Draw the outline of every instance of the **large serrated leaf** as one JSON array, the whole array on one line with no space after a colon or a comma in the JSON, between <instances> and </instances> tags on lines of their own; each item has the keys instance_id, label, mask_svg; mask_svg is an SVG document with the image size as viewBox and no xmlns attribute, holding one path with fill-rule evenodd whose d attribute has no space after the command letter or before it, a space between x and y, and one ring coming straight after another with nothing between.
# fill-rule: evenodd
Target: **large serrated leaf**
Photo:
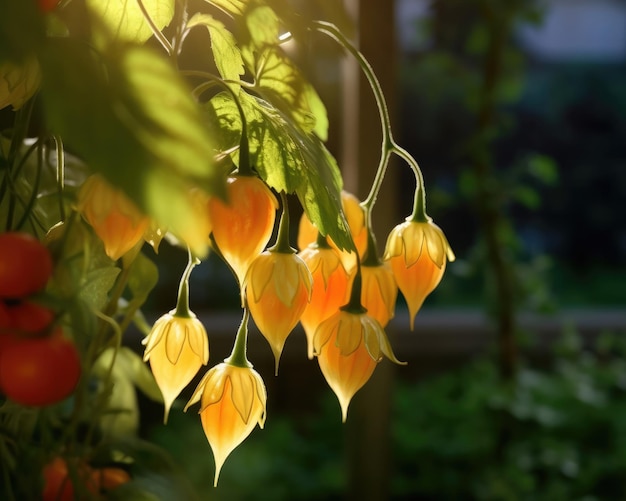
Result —
<instances>
[{"instance_id":1,"label":"large serrated leaf","mask_svg":"<svg viewBox=\"0 0 626 501\"><path fill-rule=\"evenodd\" d=\"M241 93L240 100L246 119L249 145L250 161L262 178L275 190L296 193L308 216L323 234L327 234L342 248L352 249L353 245L342 208L340 194L342 183L340 172L334 159L315 135L305 132L289 117L260 98ZM241 119L235 102L229 94L221 93L211 99L208 105L221 132L224 145L238 145L241 133ZM233 154L233 161L238 162L238 151Z\"/></svg>"},{"instance_id":2,"label":"large serrated leaf","mask_svg":"<svg viewBox=\"0 0 626 501\"><path fill-rule=\"evenodd\" d=\"M105 40L111 37L119 41L143 43L153 35L152 30L140 8L138 0L86 0L86 4L92 13L97 16L97 20L94 24L99 38ZM171 22L174 12L175 0L142 0L143 6L157 29L161 30ZM99 28L105 27L105 33L100 32Z\"/></svg>"},{"instance_id":3,"label":"large serrated leaf","mask_svg":"<svg viewBox=\"0 0 626 501\"><path fill-rule=\"evenodd\" d=\"M64 138L66 142L93 170L101 172L113 184L124 190L144 212L175 234L183 232L205 216L197 213L188 193L191 186L200 186L209 194L223 195L224 178L214 159L215 150L202 113L181 76L166 59L146 47L134 45L122 45L98 59L86 46L59 40L48 45L42 59L43 77L43 101L50 128ZM201 248L191 249L198 255L206 255L206 245L201 243Z\"/></svg>"},{"instance_id":4,"label":"large serrated leaf","mask_svg":"<svg viewBox=\"0 0 626 501\"><path fill-rule=\"evenodd\" d=\"M291 115L300 126L307 132L315 132L318 137L324 141L327 139L328 129L328 119L325 107L314 88L304 77L293 61L283 54L279 47L274 46L255 52L254 66L251 70L255 75L255 85L254 90L265 99L272 103L284 113Z\"/></svg>"},{"instance_id":5,"label":"large serrated leaf","mask_svg":"<svg viewBox=\"0 0 626 501\"><path fill-rule=\"evenodd\" d=\"M240 76L244 74L244 65L241 52L233 35L222 23L211 16L207 14L197 13L191 18L187 24L188 29L197 26L204 26L208 29L211 39L211 47L216 66L222 78L228 80L239 81ZM230 84L233 91L237 92L239 88L239 84Z\"/></svg>"}]
</instances>

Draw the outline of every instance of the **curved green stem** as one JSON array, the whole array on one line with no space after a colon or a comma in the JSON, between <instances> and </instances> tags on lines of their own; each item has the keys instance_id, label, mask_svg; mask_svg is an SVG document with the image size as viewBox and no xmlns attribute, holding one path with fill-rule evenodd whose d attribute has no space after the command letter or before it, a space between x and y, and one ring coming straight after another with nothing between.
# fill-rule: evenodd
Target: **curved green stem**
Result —
<instances>
[{"instance_id":1,"label":"curved green stem","mask_svg":"<svg viewBox=\"0 0 626 501\"><path fill-rule=\"evenodd\" d=\"M361 205L365 212L367 228L371 228L371 212L381 187L392 152L405 160L414 173L416 180L416 192L412 218L427 218L425 207L425 193L422 173L417 161L403 148L398 145L393 137L390 117L385 97L380 84L371 65L360 51L348 40L334 24L322 21L313 21L312 23L316 30L332 38L350 53L358 62L372 90L379 113L382 130L381 156L374 180L368 195Z\"/></svg>"},{"instance_id":2,"label":"curved green stem","mask_svg":"<svg viewBox=\"0 0 626 501\"><path fill-rule=\"evenodd\" d=\"M341 307L340 310L356 314L366 313L367 309L363 305L361 301L362 284L361 262L357 254L357 270L352 285L350 296L348 303Z\"/></svg>"},{"instance_id":3,"label":"curved green stem","mask_svg":"<svg viewBox=\"0 0 626 501\"><path fill-rule=\"evenodd\" d=\"M142 0L136 0L144 18L150 27L154 35L157 40L163 47L167 53L171 57L176 57L176 54L170 42L169 41L158 28L147 11L144 4Z\"/></svg>"},{"instance_id":4,"label":"curved green stem","mask_svg":"<svg viewBox=\"0 0 626 501\"><path fill-rule=\"evenodd\" d=\"M233 349L230 356L224 360L225 363L239 367L246 368L251 368L252 364L247 360L247 340L249 316L249 312L247 307L243 307L243 318L237 333Z\"/></svg>"},{"instance_id":5,"label":"curved green stem","mask_svg":"<svg viewBox=\"0 0 626 501\"><path fill-rule=\"evenodd\" d=\"M224 80L217 76L209 72L199 71L185 71L181 73L189 76L193 76L205 78L210 81L200 85L194 89L194 95L198 96L207 89L211 87L206 84L216 84L221 86L230 93L237 107L241 123L241 131L239 151L239 163L237 171L239 175L246 176L255 176L250 163L249 150L249 144L247 130L247 120L237 92L231 87L230 83L243 83L229 80Z\"/></svg>"},{"instance_id":6,"label":"curved green stem","mask_svg":"<svg viewBox=\"0 0 626 501\"><path fill-rule=\"evenodd\" d=\"M53 137L56 147L56 153L57 167L56 171L57 175L56 177L59 202L60 220L65 221L66 217L64 204L63 202L63 198L65 182L65 161L64 148L62 138L58 135L54 135Z\"/></svg>"},{"instance_id":7,"label":"curved green stem","mask_svg":"<svg viewBox=\"0 0 626 501\"><path fill-rule=\"evenodd\" d=\"M268 251L289 254L295 253L295 250L290 246L289 239L289 226L290 222L287 198L285 193L281 190L280 197L281 197L282 211L278 229L276 242Z\"/></svg>"},{"instance_id":8,"label":"curved green stem","mask_svg":"<svg viewBox=\"0 0 626 501\"><path fill-rule=\"evenodd\" d=\"M177 303L174 315L175 317L189 318L193 317L193 313L191 313L189 306L189 279L191 272L196 265L199 264L199 260L193 256L190 250L188 250L188 263L183 273L179 286Z\"/></svg>"}]
</instances>

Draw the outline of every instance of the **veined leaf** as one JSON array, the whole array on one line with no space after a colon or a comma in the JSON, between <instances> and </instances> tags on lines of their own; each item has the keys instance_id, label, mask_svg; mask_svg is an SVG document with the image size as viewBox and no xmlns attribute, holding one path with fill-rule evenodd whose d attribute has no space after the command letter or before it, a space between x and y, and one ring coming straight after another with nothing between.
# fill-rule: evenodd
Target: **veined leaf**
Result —
<instances>
[{"instance_id":1,"label":"veined leaf","mask_svg":"<svg viewBox=\"0 0 626 501\"><path fill-rule=\"evenodd\" d=\"M231 32L219 21L207 14L197 13L191 18L187 24L188 29L197 26L204 26L208 29L211 39L211 47L216 66L222 78L226 80L231 80L238 81L244 73L244 65L241 53L238 47L235 39ZM239 84L230 84L234 91L238 92L239 88Z\"/></svg>"},{"instance_id":2,"label":"veined leaf","mask_svg":"<svg viewBox=\"0 0 626 501\"><path fill-rule=\"evenodd\" d=\"M70 40L58 40L48 45L42 59L44 104L49 127L63 137L68 145L78 153L93 170L101 172L110 182L124 190L143 211L176 235L185 232L204 216L196 213L193 202L188 195L191 186L199 186L209 193L223 196L224 184L223 176L214 159L215 151L202 113L182 78L166 59L145 47L133 45L120 46L99 60L84 46L72 44ZM205 255L208 249L203 245L192 250L198 255Z\"/></svg>"},{"instance_id":3,"label":"veined leaf","mask_svg":"<svg viewBox=\"0 0 626 501\"><path fill-rule=\"evenodd\" d=\"M352 249L353 245L341 206L340 192L342 187L341 175L334 159L315 135L305 132L289 117L260 98L242 92L239 97L246 119L249 143L250 161L262 178L275 190L296 193L309 218L319 229L322 233L331 236L340 248ZM223 136L222 145L238 145L241 133L241 120L236 104L228 93L220 93L212 98L208 105L213 113ZM238 151L232 154L234 161L238 162Z\"/></svg>"},{"instance_id":4,"label":"veined leaf","mask_svg":"<svg viewBox=\"0 0 626 501\"><path fill-rule=\"evenodd\" d=\"M250 3L250 0L205 0L206 2L215 6L221 10L232 15L243 15L247 8Z\"/></svg>"},{"instance_id":5,"label":"veined leaf","mask_svg":"<svg viewBox=\"0 0 626 501\"><path fill-rule=\"evenodd\" d=\"M86 0L87 6L98 18L95 25L98 34L98 25L105 26L107 33L99 36L109 37L113 35L116 40L141 43L149 39L153 34L151 27L146 20L137 0ZM171 22L174 12L175 0L141 0L147 13L157 29L161 30Z\"/></svg>"},{"instance_id":6,"label":"veined leaf","mask_svg":"<svg viewBox=\"0 0 626 501\"><path fill-rule=\"evenodd\" d=\"M279 47L272 46L256 53L256 58L251 69L255 77L255 90L264 98L279 108L283 113L291 115L298 124L307 132L314 132L323 141L327 140L328 126L328 119L325 107L314 88L304 77L300 71L291 60L282 53Z\"/></svg>"},{"instance_id":7,"label":"veined leaf","mask_svg":"<svg viewBox=\"0 0 626 501\"><path fill-rule=\"evenodd\" d=\"M280 28L279 20L274 11L268 6L258 6L245 15L245 21L249 32L252 44L257 47L263 47L267 45L275 45L279 42Z\"/></svg>"}]
</instances>

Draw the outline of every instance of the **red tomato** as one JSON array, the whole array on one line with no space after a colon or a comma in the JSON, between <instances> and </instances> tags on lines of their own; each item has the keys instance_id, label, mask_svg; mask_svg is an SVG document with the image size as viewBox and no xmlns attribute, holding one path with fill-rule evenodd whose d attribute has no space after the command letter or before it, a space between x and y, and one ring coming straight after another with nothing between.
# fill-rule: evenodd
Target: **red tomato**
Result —
<instances>
[{"instance_id":1,"label":"red tomato","mask_svg":"<svg viewBox=\"0 0 626 501\"><path fill-rule=\"evenodd\" d=\"M0 298L20 298L38 291L44 288L52 273L53 265L51 256L47 248L30 234L18 232L7 232L0 234Z\"/></svg>"},{"instance_id":2,"label":"red tomato","mask_svg":"<svg viewBox=\"0 0 626 501\"><path fill-rule=\"evenodd\" d=\"M42 501L74 501L74 490L70 479L67 465L64 459L56 457L44 467L43 473L44 479L44 489L42 493Z\"/></svg>"},{"instance_id":3,"label":"red tomato","mask_svg":"<svg viewBox=\"0 0 626 501\"><path fill-rule=\"evenodd\" d=\"M0 387L8 398L23 405L32 406L46 406L60 401L69 396L75 388L81 373L80 360L76 347L72 342L63 336L60 327L51 336L21 339L4 347L0 353Z\"/></svg>"},{"instance_id":4,"label":"red tomato","mask_svg":"<svg viewBox=\"0 0 626 501\"><path fill-rule=\"evenodd\" d=\"M22 301L9 307L8 312L10 320L10 327L14 329L19 333L30 334L34 334L42 331L51 324L54 319L55 315L53 311L39 304L29 301Z\"/></svg>"},{"instance_id":5,"label":"red tomato","mask_svg":"<svg viewBox=\"0 0 626 501\"><path fill-rule=\"evenodd\" d=\"M98 488L93 479L93 472L90 466L80 460L76 460L76 469L75 473L84 484L84 488L81 490L75 489L72 483L66 460L60 457L56 457L43 468L44 488L42 494L42 501L75 501L75 490L79 493L87 491L93 494L97 494Z\"/></svg>"},{"instance_id":6,"label":"red tomato","mask_svg":"<svg viewBox=\"0 0 626 501\"><path fill-rule=\"evenodd\" d=\"M0 336L8 329L11 327L11 319L8 307L6 306L4 302L0 300Z\"/></svg>"}]
</instances>

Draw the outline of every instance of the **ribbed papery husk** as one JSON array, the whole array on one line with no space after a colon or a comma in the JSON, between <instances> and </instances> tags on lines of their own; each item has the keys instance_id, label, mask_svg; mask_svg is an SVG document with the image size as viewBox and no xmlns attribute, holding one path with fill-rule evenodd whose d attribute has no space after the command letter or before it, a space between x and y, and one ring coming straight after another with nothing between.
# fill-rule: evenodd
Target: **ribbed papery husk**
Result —
<instances>
[{"instance_id":1,"label":"ribbed papery husk","mask_svg":"<svg viewBox=\"0 0 626 501\"><path fill-rule=\"evenodd\" d=\"M221 363L209 370L201 380L185 410L200 399L201 406L199 411L203 428L214 455L216 467L214 482L216 487L222 466L229 455L251 432L257 424L263 429L266 416L266 403L267 397L264 384L259 374L251 368L236 367L227 363Z\"/></svg>"},{"instance_id":2,"label":"ribbed papery husk","mask_svg":"<svg viewBox=\"0 0 626 501\"><path fill-rule=\"evenodd\" d=\"M324 322L317 331L315 336L317 357L320 368L327 382L338 398L342 411L342 422L346 421L349 404L355 393L369 380L378 361L373 359L364 343L364 335L360 315L351 314L346 312L340 312Z\"/></svg>"},{"instance_id":3,"label":"ribbed papery husk","mask_svg":"<svg viewBox=\"0 0 626 501\"><path fill-rule=\"evenodd\" d=\"M365 215L358 198L346 191L341 191L342 206L350 232L359 256L362 258L367 247L367 230L365 224ZM303 213L299 222L297 245L299 250L303 250L316 241L318 233L317 229L304 213ZM335 249L341 256L344 265L350 272L356 265L356 254L340 250L330 237L329 240L329 245Z\"/></svg>"},{"instance_id":4,"label":"ribbed papery husk","mask_svg":"<svg viewBox=\"0 0 626 501\"><path fill-rule=\"evenodd\" d=\"M446 266L445 259L442 266L439 268L427 253L423 253L419 259L411 266L407 267L406 263L402 256L397 256L390 259L389 262L399 288L405 298L409 309L410 321L410 329L413 330L415 317L427 296L435 289L442 279Z\"/></svg>"},{"instance_id":5,"label":"ribbed papery husk","mask_svg":"<svg viewBox=\"0 0 626 501\"><path fill-rule=\"evenodd\" d=\"M347 303L350 291L349 286L349 276L336 252L332 249L310 246L299 254L311 272L313 283L309 302L300 318L301 323L305 331L307 339L307 350L309 359L313 359L313 337L318 326L325 320L337 312L339 308Z\"/></svg>"},{"instance_id":6,"label":"ribbed papery husk","mask_svg":"<svg viewBox=\"0 0 626 501\"><path fill-rule=\"evenodd\" d=\"M272 348L275 359L275 372L277 373L280 358L286 339L298 322L310 299L312 287L312 277L304 261L295 254L288 254L276 252L265 252L252 263L246 277L246 290L248 307L255 323Z\"/></svg>"},{"instance_id":7,"label":"ribbed papery husk","mask_svg":"<svg viewBox=\"0 0 626 501\"><path fill-rule=\"evenodd\" d=\"M168 417L171 406L176 398L195 376L202 365L206 365L209 357L208 341L206 331L202 324L195 316L190 318L174 316L171 312L158 319L150 333L143 341L146 346L144 354L144 361L149 361L152 372L164 398L164 421L167 422Z\"/></svg>"},{"instance_id":8,"label":"ribbed papery husk","mask_svg":"<svg viewBox=\"0 0 626 501\"><path fill-rule=\"evenodd\" d=\"M376 319L382 327L385 327L394 315L396 302L398 293L398 288L391 267L386 263L376 266L361 266L362 286L361 302L367 310L368 315Z\"/></svg>"},{"instance_id":9,"label":"ribbed papery husk","mask_svg":"<svg viewBox=\"0 0 626 501\"><path fill-rule=\"evenodd\" d=\"M236 273L240 284L243 284L249 265L263 250L271 237L278 207L278 201L271 191L260 178L246 176L230 176L227 181L229 202L225 203L217 198L211 198L209 202L209 211L213 227L213 235L221 253Z\"/></svg>"},{"instance_id":10,"label":"ribbed papery husk","mask_svg":"<svg viewBox=\"0 0 626 501\"><path fill-rule=\"evenodd\" d=\"M102 176L96 174L88 177L79 190L77 207L102 241L108 256L113 260L117 260L136 245L143 237L150 225L150 221L123 192L110 185Z\"/></svg>"},{"instance_id":11,"label":"ribbed papery husk","mask_svg":"<svg viewBox=\"0 0 626 501\"><path fill-rule=\"evenodd\" d=\"M203 190L196 188L191 188L188 194L190 202L191 201L195 217L179 221L178 230L176 237L183 241L192 251L199 249L208 249L210 245L210 240L209 236L213 229L212 221L210 216L209 205L210 198ZM194 254L198 254L197 250Z\"/></svg>"}]
</instances>

